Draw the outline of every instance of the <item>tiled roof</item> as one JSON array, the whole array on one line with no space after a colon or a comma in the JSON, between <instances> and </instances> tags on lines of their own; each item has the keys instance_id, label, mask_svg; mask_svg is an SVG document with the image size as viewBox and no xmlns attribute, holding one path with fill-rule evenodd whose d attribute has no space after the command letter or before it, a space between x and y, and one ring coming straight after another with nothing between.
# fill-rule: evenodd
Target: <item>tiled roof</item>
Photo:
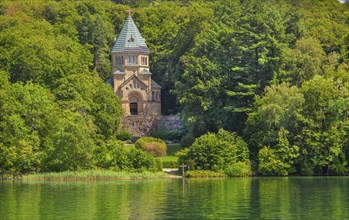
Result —
<instances>
[{"instance_id":1,"label":"tiled roof","mask_svg":"<svg viewBox=\"0 0 349 220\"><path fill-rule=\"evenodd\" d=\"M124 71L120 69L116 69L112 74L120 74L124 75L126 73Z\"/></svg>"},{"instance_id":2,"label":"tiled roof","mask_svg":"<svg viewBox=\"0 0 349 220\"><path fill-rule=\"evenodd\" d=\"M152 75L152 73L146 69L144 69L138 74L144 74L147 75L145 74Z\"/></svg>"},{"instance_id":3,"label":"tiled roof","mask_svg":"<svg viewBox=\"0 0 349 220\"><path fill-rule=\"evenodd\" d=\"M118 37L112 50L112 52L136 51L140 51L149 54L150 52L145 42L145 40L141 35L133 20L131 16L128 16L128 17Z\"/></svg>"},{"instance_id":4,"label":"tiled roof","mask_svg":"<svg viewBox=\"0 0 349 220\"><path fill-rule=\"evenodd\" d=\"M152 85L151 84L152 88L159 89L161 89L161 86L153 80L151 81Z\"/></svg>"}]
</instances>

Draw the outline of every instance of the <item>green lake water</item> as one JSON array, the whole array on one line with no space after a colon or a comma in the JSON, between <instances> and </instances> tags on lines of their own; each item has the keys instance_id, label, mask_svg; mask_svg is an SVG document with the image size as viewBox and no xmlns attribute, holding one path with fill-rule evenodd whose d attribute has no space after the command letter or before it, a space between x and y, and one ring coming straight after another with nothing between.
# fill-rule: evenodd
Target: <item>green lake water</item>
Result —
<instances>
[{"instance_id":1,"label":"green lake water","mask_svg":"<svg viewBox=\"0 0 349 220\"><path fill-rule=\"evenodd\" d=\"M290 178L243 178L221 179L175 179L153 180L122 181L118 180L100 181L42 182L0 182L0 219L61 219L65 220L72 219L327 219L349 219L349 177L301 177L294 177Z\"/></svg>"}]
</instances>

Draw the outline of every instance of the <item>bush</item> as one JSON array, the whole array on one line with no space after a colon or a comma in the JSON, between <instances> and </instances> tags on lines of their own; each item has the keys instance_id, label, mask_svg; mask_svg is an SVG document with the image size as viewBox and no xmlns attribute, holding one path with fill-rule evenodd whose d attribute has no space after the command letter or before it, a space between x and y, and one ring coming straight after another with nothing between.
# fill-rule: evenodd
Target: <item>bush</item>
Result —
<instances>
[{"instance_id":1,"label":"bush","mask_svg":"<svg viewBox=\"0 0 349 220\"><path fill-rule=\"evenodd\" d=\"M230 177L247 177L253 175L253 173L249 161L245 161L243 162L239 161L231 165L225 170L225 174L226 174Z\"/></svg>"},{"instance_id":2,"label":"bush","mask_svg":"<svg viewBox=\"0 0 349 220\"><path fill-rule=\"evenodd\" d=\"M146 170L156 170L157 165L154 157L150 154L142 151L138 149L131 149L129 153L128 151L128 158L130 162L131 166L132 169L137 170L141 170L139 171Z\"/></svg>"},{"instance_id":3,"label":"bush","mask_svg":"<svg viewBox=\"0 0 349 220\"><path fill-rule=\"evenodd\" d=\"M147 170L154 171L158 171L162 170L162 163L155 159L153 155L142 151L138 149L133 148L130 150L126 149L122 141L116 140L108 140L106 144L101 146L95 150L94 155L94 160L96 165L100 168L114 170L119 171L123 170L124 171L142 171Z\"/></svg>"},{"instance_id":4,"label":"bush","mask_svg":"<svg viewBox=\"0 0 349 220\"><path fill-rule=\"evenodd\" d=\"M235 163L239 161L249 161L249 151L246 143L242 139L242 138L231 132L225 131L221 129L217 134L212 133L208 133L196 139L194 143L187 149L180 151L176 154L179 158L179 163L183 162L187 165L191 165L195 169L202 170L206 170L223 171L230 165Z\"/></svg>"},{"instance_id":5,"label":"bush","mask_svg":"<svg viewBox=\"0 0 349 220\"><path fill-rule=\"evenodd\" d=\"M285 163L280 159L275 150L268 147L264 147L259 151L258 156L259 163L258 166L258 173L269 176L287 176L288 174L288 170L290 169L290 165L286 163Z\"/></svg>"},{"instance_id":6,"label":"bush","mask_svg":"<svg viewBox=\"0 0 349 220\"><path fill-rule=\"evenodd\" d=\"M161 156L165 156L167 148L165 142L160 139L152 137L142 137L136 141L135 146L137 149L141 149L143 151L150 153L155 156L157 157Z\"/></svg>"},{"instance_id":7,"label":"bush","mask_svg":"<svg viewBox=\"0 0 349 220\"><path fill-rule=\"evenodd\" d=\"M130 141L132 138L132 133L124 130L120 131L120 132L116 134L116 138L119 140L124 141Z\"/></svg>"},{"instance_id":8,"label":"bush","mask_svg":"<svg viewBox=\"0 0 349 220\"><path fill-rule=\"evenodd\" d=\"M167 156L175 156L175 155L178 151L182 150L182 147L178 144L167 144Z\"/></svg>"},{"instance_id":9,"label":"bush","mask_svg":"<svg viewBox=\"0 0 349 220\"><path fill-rule=\"evenodd\" d=\"M121 141L117 140L108 140L106 143L98 147L94 152L93 160L96 166L100 168L107 169L122 170L126 169L130 167L130 164L128 158L127 153L124 148L124 144Z\"/></svg>"},{"instance_id":10,"label":"bush","mask_svg":"<svg viewBox=\"0 0 349 220\"><path fill-rule=\"evenodd\" d=\"M178 161L162 161L163 167L166 168L178 168L179 166Z\"/></svg>"},{"instance_id":11,"label":"bush","mask_svg":"<svg viewBox=\"0 0 349 220\"><path fill-rule=\"evenodd\" d=\"M157 158L155 160L156 166L156 170L154 171L162 171L163 169L163 163L161 159Z\"/></svg>"},{"instance_id":12,"label":"bush","mask_svg":"<svg viewBox=\"0 0 349 220\"><path fill-rule=\"evenodd\" d=\"M190 146L194 143L195 139L195 138L191 133L187 133L180 141L180 145L185 148L185 147L189 147Z\"/></svg>"},{"instance_id":13,"label":"bush","mask_svg":"<svg viewBox=\"0 0 349 220\"><path fill-rule=\"evenodd\" d=\"M209 170L190 170L185 172L185 176L191 178L199 178L216 177L226 177L225 173L221 172L217 172Z\"/></svg>"},{"instance_id":14,"label":"bush","mask_svg":"<svg viewBox=\"0 0 349 220\"><path fill-rule=\"evenodd\" d=\"M154 132L153 132L152 136L158 138L165 140L173 141L176 140L181 140L185 133L185 130L183 129L176 129L174 130L158 130Z\"/></svg>"}]
</instances>

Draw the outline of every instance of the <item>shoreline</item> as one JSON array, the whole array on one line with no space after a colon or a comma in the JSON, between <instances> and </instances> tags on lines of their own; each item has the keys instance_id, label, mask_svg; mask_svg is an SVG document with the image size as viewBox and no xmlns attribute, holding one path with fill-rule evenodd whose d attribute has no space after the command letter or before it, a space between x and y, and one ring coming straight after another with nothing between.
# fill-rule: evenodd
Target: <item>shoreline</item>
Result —
<instances>
[{"instance_id":1,"label":"shoreline","mask_svg":"<svg viewBox=\"0 0 349 220\"><path fill-rule=\"evenodd\" d=\"M90 180L131 180L154 179L159 179L176 178L176 175L169 174L163 171L152 172L148 171L138 172L120 171L99 170L87 170L83 171L66 171L57 173L55 172L44 173L32 174L25 175L14 177L16 178L10 177L4 177L0 178L0 181L59 181L67 181Z\"/></svg>"},{"instance_id":2,"label":"shoreline","mask_svg":"<svg viewBox=\"0 0 349 220\"><path fill-rule=\"evenodd\" d=\"M179 174L178 169L168 168L164 168L163 171L152 172L150 171L135 172L123 171L99 170L72 171L66 171L58 173L53 172L47 173L29 174L16 177L0 178L0 182L6 182L11 181L15 182L36 181L89 181L112 180L144 180L167 179L183 179L182 175ZM260 176L238 177L227 177L201 176L197 176L183 177L186 179L205 179L244 178L285 178L322 178L345 177L349 178L349 176L308 176L293 175L289 176Z\"/></svg>"}]
</instances>

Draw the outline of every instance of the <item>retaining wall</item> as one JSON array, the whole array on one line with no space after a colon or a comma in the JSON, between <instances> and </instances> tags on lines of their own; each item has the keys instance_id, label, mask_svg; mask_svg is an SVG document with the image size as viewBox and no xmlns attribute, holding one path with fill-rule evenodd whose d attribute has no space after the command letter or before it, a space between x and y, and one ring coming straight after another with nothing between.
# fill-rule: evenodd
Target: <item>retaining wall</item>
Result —
<instances>
[{"instance_id":1,"label":"retaining wall","mask_svg":"<svg viewBox=\"0 0 349 220\"><path fill-rule=\"evenodd\" d=\"M141 137L150 135L153 132L157 130L172 130L177 129L182 127L182 125L180 121L180 117L176 115L156 115L152 116L124 116L122 120L123 125L124 129L132 133L134 137Z\"/></svg>"}]
</instances>

